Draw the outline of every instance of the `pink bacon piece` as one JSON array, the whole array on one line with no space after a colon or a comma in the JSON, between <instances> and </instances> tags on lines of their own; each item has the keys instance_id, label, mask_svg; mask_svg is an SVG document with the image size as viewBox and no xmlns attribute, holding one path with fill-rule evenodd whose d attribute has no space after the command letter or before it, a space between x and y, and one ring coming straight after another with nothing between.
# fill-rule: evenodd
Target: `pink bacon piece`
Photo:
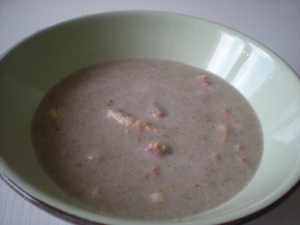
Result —
<instances>
[{"instance_id":1,"label":"pink bacon piece","mask_svg":"<svg viewBox=\"0 0 300 225\"><path fill-rule=\"evenodd\" d=\"M200 84L201 82L202 87L206 88L210 86L211 84L211 82L209 78L205 76L200 76L199 78Z\"/></svg>"},{"instance_id":2,"label":"pink bacon piece","mask_svg":"<svg viewBox=\"0 0 300 225\"><path fill-rule=\"evenodd\" d=\"M103 156L98 152L92 152L88 154L86 155L88 156L86 156L88 160L92 161L97 162L101 161L103 158Z\"/></svg>"},{"instance_id":3,"label":"pink bacon piece","mask_svg":"<svg viewBox=\"0 0 300 225\"><path fill-rule=\"evenodd\" d=\"M239 158L241 162L246 163L247 161L247 159L243 157L242 157L240 158Z\"/></svg>"},{"instance_id":4,"label":"pink bacon piece","mask_svg":"<svg viewBox=\"0 0 300 225\"><path fill-rule=\"evenodd\" d=\"M232 110L229 108L226 108L222 109L222 112L224 116L226 121L229 123L234 124L234 123L238 123L238 122L237 118L233 115Z\"/></svg>"},{"instance_id":5,"label":"pink bacon piece","mask_svg":"<svg viewBox=\"0 0 300 225\"><path fill-rule=\"evenodd\" d=\"M158 176L160 172L158 167L155 167L151 169L151 172L155 178L156 177Z\"/></svg>"},{"instance_id":6,"label":"pink bacon piece","mask_svg":"<svg viewBox=\"0 0 300 225\"><path fill-rule=\"evenodd\" d=\"M164 111L161 110L157 108L155 108L150 112L152 116L156 118L160 118L164 117L165 114Z\"/></svg>"},{"instance_id":7,"label":"pink bacon piece","mask_svg":"<svg viewBox=\"0 0 300 225\"><path fill-rule=\"evenodd\" d=\"M164 155L165 154L170 152L170 150L166 145L159 142L155 142L157 143L150 143L144 150L149 153L151 153L155 155L160 157Z\"/></svg>"},{"instance_id":8,"label":"pink bacon piece","mask_svg":"<svg viewBox=\"0 0 300 225\"><path fill-rule=\"evenodd\" d=\"M243 151L243 146L240 144L235 144L234 146L236 149L241 151L242 149Z\"/></svg>"}]
</instances>

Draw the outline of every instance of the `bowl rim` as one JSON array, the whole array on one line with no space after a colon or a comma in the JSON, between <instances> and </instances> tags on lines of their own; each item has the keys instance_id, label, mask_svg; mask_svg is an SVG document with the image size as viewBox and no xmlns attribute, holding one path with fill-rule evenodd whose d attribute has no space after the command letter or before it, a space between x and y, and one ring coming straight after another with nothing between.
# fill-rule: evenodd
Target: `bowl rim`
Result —
<instances>
[{"instance_id":1,"label":"bowl rim","mask_svg":"<svg viewBox=\"0 0 300 225\"><path fill-rule=\"evenodd\" d=\"M198 17L181 13L173 12L158 10L115 10L117 11L112 11L93 13L85 15L73 17L62 21L53 23L41 28L40 28L16 42L5 50L4 52L0 54L0 61L8 54L14 49L16 48L24 42L39 34L48 30L59 26L63 26L69 23L71 23L85 19L101 16L133 14L152 14L169 15L178 16L184 18L189 18L202 21L209 24L217 26L224 29L224 28L228 30L244 37L252 41L265 51L272 54L282 61L294 74L298 78L300 83L300 74L297 74L295 70L280 56L272 50L254 38L234 28L222 24L218 22L211 21L211 20L200 17Z\"/></svg>"},{"instance_id":2,"label":"bowl rim","mask_svg":"<svg viewBox=\"0 0 300 225\"><path fill-rule=\"evenodd\" d=\"M45 212L49 213L52 215L71 223L83 225L110 225L86 219L70 213L66 212L48 204L34 197L26 192L11 180L0 170L0 178L11 188L24 199L41 209ZM299 181L286 193L274 202L271 204L260 210L246 216L224 223L218 225L237 225L246 223L256 219L271 211L283 203L293 195L300 187L300 178Z\"/></svg>"},{"instance_id":3,"label":"bowl rim","mask_svg":"<svg viewBox=\"0 0 300 225\"><path fill-rule=\"evenodd\" d=\"M60 22L54 23L39 29L23 38L5 50L0 56L0 61L13 50L28 40L44 32L60 26L64 26L71 23L75 23L84 19L95 19L99 16L106 16L138 14L158 14L167 16L171 15L184 18L189 18L197 20L228 30L231 34L241 36L253 42L269 54L275 56L287 66L297 78L300 83L300 77L290 65L276 53L255 39L233 28L204 18L173 12L154 10L123 10L121 11L113 11L94 13L68 19ZM44 211L64 220L76 224L108 225L102 223L86 219L76 215L67 212L50 205L36 198L25 191L11 180L0 168L0 178L11 188L18 194L31 203ZM265 214L280 205L297 191L300 186L300 177L297 182L283 195L269 205L248 215L220 224L225 225L242 224L255 219Z\"/></svg>"}]
</instances>

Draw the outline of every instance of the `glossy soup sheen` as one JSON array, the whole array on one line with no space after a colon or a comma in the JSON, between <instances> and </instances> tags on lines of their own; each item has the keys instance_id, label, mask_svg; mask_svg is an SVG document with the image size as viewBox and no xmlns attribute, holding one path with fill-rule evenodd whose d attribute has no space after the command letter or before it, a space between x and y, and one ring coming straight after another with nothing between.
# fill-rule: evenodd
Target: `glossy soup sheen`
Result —
<instances>
[{"instance_id":1,"label":"glossy soup sheen","mask_svg":"<svg viewBox=\"0 0 300 225\"><path fill-rule=\"evenodd\" d=\"M117 217L129 217L134 219L159 220L175 219L189 216L212 209L232 198L246 186L256 172L262 156L262 135L259 122L251 106L237 90L215 75L184 64L165 60L143 59L129 59L108 62L87 67L73 73L62 80L46 93L35 113L32 125L32 139L38 161L44 170L59 187L67 193L87 205Z\"/></svg>"}]
</instances>

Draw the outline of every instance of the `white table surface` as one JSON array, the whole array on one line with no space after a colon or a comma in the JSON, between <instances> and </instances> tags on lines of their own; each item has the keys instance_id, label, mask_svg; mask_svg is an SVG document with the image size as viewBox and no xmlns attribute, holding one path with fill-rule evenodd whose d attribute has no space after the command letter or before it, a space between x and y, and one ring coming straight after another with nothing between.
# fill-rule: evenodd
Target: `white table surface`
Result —
<instances>
[{"instance_id":1,"label":"white table surface","mask_svg":"<svg viewBox=\"0 0 300 225\"><path fill-rule=\"evenodd\" d=\"M180 13L206 19L230 27L247 35L257 40L272 50L291 66L298 75L300 75L300 0L0 0L0 55L12 46L27 36L38 30L59 22L76 17L89 14L109 11L130 10L155 10ZM37 224L50 225L69 225L70 223L59 219L41 210L25 200L0 179L0 225L33 225ZM288 200L270 212L246 224L250 225L285 225L283 224L293 225L300 224L300 187Z\"/></svg>"}]
</instances>

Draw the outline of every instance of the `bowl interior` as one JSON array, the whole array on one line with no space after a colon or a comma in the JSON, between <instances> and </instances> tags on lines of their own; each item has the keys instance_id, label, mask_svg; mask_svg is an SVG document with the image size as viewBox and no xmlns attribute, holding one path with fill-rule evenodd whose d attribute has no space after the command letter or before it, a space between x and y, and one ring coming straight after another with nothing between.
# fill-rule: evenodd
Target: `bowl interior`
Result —
<instances>
[{"instance_id":1,"label":"bowl interior","mask_svg":"<svg viewBox=\"0 0 300 225\"><path fill-rule=\"evenodd\" d=\"M300 179L300 81L296 74L278 57L259 43L233 30L204 20L173 14L157 12L121 12L88 16L55 25L37 33L15 46L0 58L0 168L8 179L29 195L58 209L89 220L115 224L134 224L134 221L111 218L87 208L64 194L49 179L40 168L33 153L30 138L30 125L34 110L44 94L53 84L66 75L82 67L99 62L123 58L155 58L179 61L211 72L223 78L233 85L247 98L259 117L264 134L264 151L261 164L254 178L244 190L230 201L213 210L179 221L173 221L168 223L196 224L217 223L230 221L243 217L264 208L279 198L292 188ZM156 222L146 222L143 224L156 224Z\"/></svg>"}]
</instances>

